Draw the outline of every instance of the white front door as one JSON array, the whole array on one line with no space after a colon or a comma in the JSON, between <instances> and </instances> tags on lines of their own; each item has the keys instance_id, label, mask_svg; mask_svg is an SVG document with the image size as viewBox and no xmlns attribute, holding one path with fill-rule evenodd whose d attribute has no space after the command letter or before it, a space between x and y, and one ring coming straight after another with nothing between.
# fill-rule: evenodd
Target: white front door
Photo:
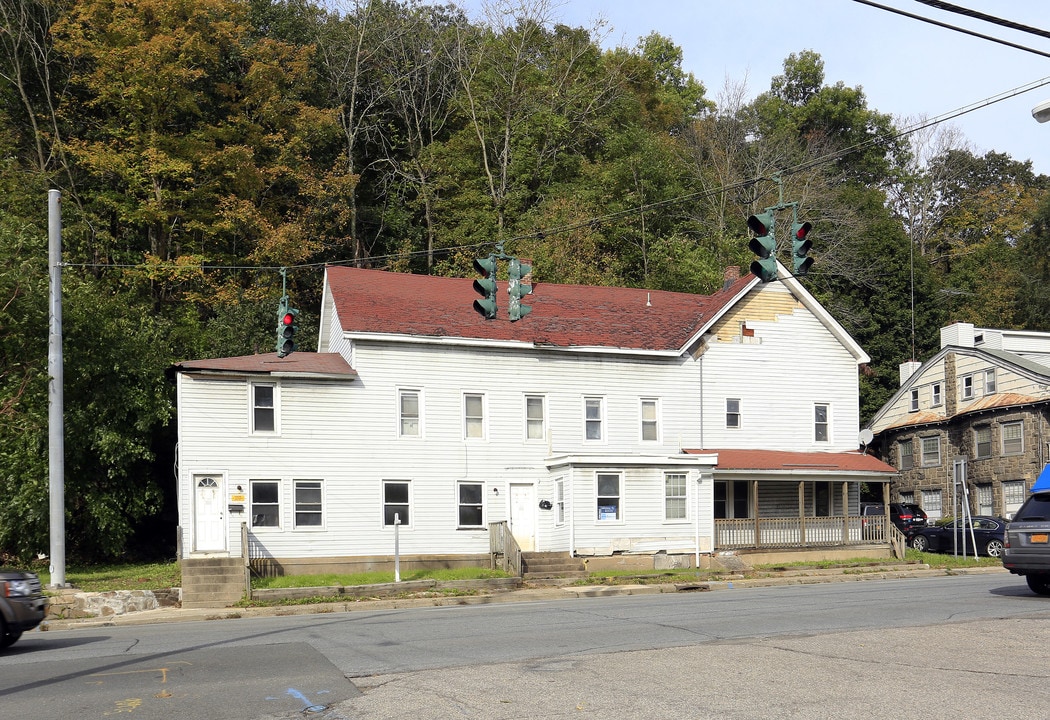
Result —
<instances>
[{"instance_id":1,"label":"white front door","mask_svg":"<svg viewBox=\"0 0 1050 720\"><path fill-rule=\"evenodd\" d=\"M535 487L531 484L510 484L510 515L509 522L511 533L522 551L531 551L535 550L536 500Z\"/></svg>"},{"instance_id":2,"label":"white front door","mask_svg":"<svg viewBox=\"0 0 1050 720\"><path fill-rule=\"evenodd\" d=\"M224 528L223 499L221 479L214 476L194 475L195 495L195 503L194 507L195 519L194 549L198 551L221 551L226 549Z\"/></svg>"}]
</instances>

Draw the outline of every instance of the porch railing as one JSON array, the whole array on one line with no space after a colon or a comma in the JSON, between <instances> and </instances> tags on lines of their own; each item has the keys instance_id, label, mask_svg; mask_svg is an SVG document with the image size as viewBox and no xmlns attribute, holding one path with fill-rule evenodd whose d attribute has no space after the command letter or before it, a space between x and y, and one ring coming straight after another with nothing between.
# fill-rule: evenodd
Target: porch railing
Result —
<instances>
[{"instance_id":1,"label":"porch railing","mask_svg":"<svg viewBox=\"0 0 1050 720\"><path fill-rule=\"evenodd\" d=\"M510 531L508 521L489 523L490 553L490 564L492 569L499 569L520 577L523 573L521 549Z\"/></svg>"},{"instance_id":2,"label":"porch railing","mask_svg":"<svg viewBox=\"0 0 1050 720\"><path fill-rule=\"evenodd\" d=\"M762 548L778 548L856 545L889 543L891 539L887 534L887 522L884 516L839 516L835 517L805 517L722 519L715 519L715 549Z\"/></svg>"}]
</instances>

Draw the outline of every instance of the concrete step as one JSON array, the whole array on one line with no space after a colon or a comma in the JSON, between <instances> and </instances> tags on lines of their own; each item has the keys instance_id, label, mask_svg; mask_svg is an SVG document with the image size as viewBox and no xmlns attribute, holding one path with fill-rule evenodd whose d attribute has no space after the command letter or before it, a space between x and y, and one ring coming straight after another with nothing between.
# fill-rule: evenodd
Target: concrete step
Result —
<instances>
[{"instance_id":1,"label":"concrete step","mask_svg":"<svg viewBox=\"0 0 1050 720\"><path fill-rule=\"evenodd\" d=\"M531 552L523 554L523 578L532 580L539 579L568 578L585 578L588 574L583 563L566 552L543 553Z\"/></svg>"},{"instance_id":2,"label":"concrete step","mask_svg":"<svg viewBox=\"0 0 1050 720\"><path fill-rule=\"evenodd\" d=\"M182 607L191 608L226 607L242 599L245 593L245 572L242 558L208 557L210 558L190 558L182 560Z\"/></svg>"}]
</instances>

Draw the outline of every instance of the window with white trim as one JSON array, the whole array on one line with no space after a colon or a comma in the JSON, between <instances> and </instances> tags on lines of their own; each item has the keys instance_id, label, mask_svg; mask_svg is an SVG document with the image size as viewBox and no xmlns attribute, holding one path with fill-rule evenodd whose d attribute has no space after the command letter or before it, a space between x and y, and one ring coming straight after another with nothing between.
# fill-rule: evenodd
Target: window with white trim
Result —
<instances>
[{"instance_id":1,"label":"window with white trim","mask_svg":"<svg viewBox=\"0 0 1050 720\"><path fill-rule=\"evenodd\" d=\"M931 386L931 402L933 406L938 406L942 404L942 387L941 383L933 383Z\"/></svg>"},{"instance_id":2,"label":"window with white trim","mask_svg":"<svg viewBox=\"0 0 1050 720\"><path fill-rule=\"evenodd\" d=\"M996 394L997 390L996 368L989 368L984 371L984 395Z\"/></svg>"},{"instance_id":3,"label":"window with white trim","mask_svg":"<svg viewBox=\"0 0 1050 720\"><path fill-rule=\"evenodd\" d=\"M922 508L927 514L928 520L938 519L943 516L942 503L942 490L921 490L922 500Z\"/></svg>"},{"instance_id":4,"label":"window with white trim","mask_svg":"<svg viewBox=\"0 0 1050 720\"><path fill-rule=\"evenodd\" d=\"M405 389L398 392L398 409L399 425L398 432L400 437L421 437L421 410L420 394L418 390Z\"/></svg>"},{"instance_id":5,"label":"window with white trim","mask_svg":"<svg viewBox=\"0 0 1050 720\"><path fill-rule=\"evenodd\" d=\"M474 528L483 526L483 507L484 487L482 483L460 482L458 486L458 527L463 528Z\"/></svg>"},{"instance_id":6,"label":"window with white trim","mask_svg":"<svg viewBox=\"0 0 1050 720\"><path fill-rule=\"evenodd\" d=\"M276 433L276 386L271 383L251 383L252 419L251 432L256 433Z\"/></svg>"},{"instance_id":7,"label":"window with white trim","mask_svg":"<svg viewBox=\"0 0 1050 720\"><path fill-rule=\"evenodd\" d=\"M585 439L591 441L599 441L603 439L604 410L604 398L598 397L588 397L584 399L585 419Z\"/></svg>"},{"instance_id":8,"label":"window with white trim","mask_svg":"<svg viewBox=\"0 0 1050 720\"><path fill-rule=\"evenodd\" d=\"M280 527L280 482L276 480L251 480L249 484L251 516L251 528L274 527Z\"/></svg>"},{"instance_id":9,"label":"window with white trim","mask_svg":"<svg viewBox=\"0 0 1050 720\"><path fill-rule=\"evenodd\" d=\"M1023 453L1024 448L1023 437L1023 421L1001 423L1002 455L1014 455Z\"/></svg>"},{"instance_id":10,"label":"window with white trim","mask_svg":"<svg viewBox=\"0 0 1050 720\"><path fill-rule=\"evenodd\" d=\"M324 524L323 505L323 485L321 481L315 480L298 480L293 482L294 508L294 528L322 528Z\"/></svg>"},{"instance_id":11,"label":"window with white trim","mask_svg":"<svg viewBox=\"0 0 1050 720\"><path fill-rule=\"evenodd\" d=\"M1004 510L1004 514L1009 520L1025 501L1025 483L1021 480L1013 481L1002 481L1002 487Z\"/></svg>"},{"instance_id":12,"label":"window with white trim","mask_svg":"<svg viewBox=\"0 0 1050 720\"><path fill-rule=\"evenodd\" d=\"M733 429L741 427L741 420L740 399L736 398L726 398L726 428L731 428Z\"/></svg>"},{"instance_id":13,"label":"window with white trim","mask_svg":"<svg viewBox=\"0 0 1050 720\"><path fill-rule=\"evenodd\" d=\"M464 426L464 439L483 439L485 434L484 395L475 393L464 393L463 398Z\"/></svg>"},{"instance_id":14,"label":"window with white trim","mask_svg":"<svg viewBox=\"0 0 1050 720\"><path fill-rule=\"evenodd\" d=\"M919 408L919 392L918 388L913 388L910 392L910 403L909 408L911 412L916 412Z\"/></svg>"},{"instance_id":15,"label":"window with white trim","mask_svg":"<svg viewBox=\"0 0 1050 720\"><path fill-rule=\"evenodd\" d=\"M921 438L922 454L922 467L933 467L941 465L940 450L940 436L933 436L931 437L925 437Z\"/></svg>"},{"instance_id":16,"label":"window with white trim","mask_svg":"<svg viewBox=\"0 0 1050 720\"><path fill-rule=\"evenodd\" d=\"M818 403L814 405L814 440L817 442L829 442L830 424L829 420L830 410L829 405L824 403Z\"/></svg>"},{"instance_id":17,"label":"window with white trim","mask_svg":"<svg viewBox=\"0 0 1050 720\"><path fill-rule=\"evenodd\" d=\"M687 474L678 472L672 473L668 472L664 476L665 520L683 520L687 518Z\"/></svg>"},{"instance_id":18,"label":"window with white trim","mask_svg":"<svg viewBox=\"0 0 1050 720\"><path fill-rule=\"evenodd\" d=\"M383 526L395 526L395 517L401 526L410 525L410 485L409 481L385 480L383 484Z\"/></svg>"},{"instance_id":19,"label":"window with white trim","mask_svg":"<svg viewBox=\"0 0 1050 720\"><path fill-rule=\"evenodd\" d=\"M899 465L899 470L907 470L914 467L914 440L910 438L906 440L901 440L898 444L899 456L900 460Z\"/></svg>"},{"instance_id":20,"label":"window with white trim","mask_svg":"<svg viewBox=\"0 0 1050 720\"><path fill-rule=\"evenodd\" d=\"M598 473L596 477L597 494L597 521L618 521L622 519L621 496L621 475L612 473Z\"/></svg>"},{"instance_id":21,"label":"window with white trim","mask_svg":"<svg viewBox=\"0 0 1050 720\"><path fill-rule=\"evenodd\" d=\"M968 400L974 397L974 375L967 375L962 377L961 396L962 400Z\"/></svg>"},{"instance_id":22,"label":"window with white trim","mask_svg":"<svg viewBox=\"0 0 1050 720\"><path fill-rule=\"evenodd\" d=\"M525 398L525 414L526 436L526 440L546 440L546 434L545 398L541 395L527 395Z\"/></svg>"},{"instance_id":23,"label":"window with white trim","mask_svg":"<svg viewBox=\"0 0 1050 720\"><path fill-rule=\"evenodd\" d=\"M975 458L986 458L991 457L992 451L992 439L991 426L974 427Z\"/></svg>"},{"instance_id":24,"label":"window with white trim","mask_svg":"<svg viewBox=\"0 0 1050 720\"><path fill-rule=\"evenodd\" d=\"M659 408L657 399L640 399L640 433L641 441L646 442L658 442L660 438L659 433Z\"/></svg>"}]
</instances>

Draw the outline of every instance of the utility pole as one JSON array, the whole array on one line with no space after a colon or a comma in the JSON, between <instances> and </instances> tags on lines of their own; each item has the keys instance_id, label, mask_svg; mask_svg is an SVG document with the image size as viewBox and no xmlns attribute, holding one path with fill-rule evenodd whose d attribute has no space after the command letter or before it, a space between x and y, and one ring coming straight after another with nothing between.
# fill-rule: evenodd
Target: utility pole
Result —
<instances>
[{"instance_id":1,"label":"utility pole","mask_svg":"<svg viewBox=\"0 0 1050 720\"><path fill-rule=\"evenodd\" d=\"M49 241L48 245L49 267L49 341L48 345L49 401L49 481L50 503L50 586L57 588L66 587L65 576L64 459L64 427L62 317L62 276L60 191L52 189L48 194Z\"/></svg>"}]
</instances>

